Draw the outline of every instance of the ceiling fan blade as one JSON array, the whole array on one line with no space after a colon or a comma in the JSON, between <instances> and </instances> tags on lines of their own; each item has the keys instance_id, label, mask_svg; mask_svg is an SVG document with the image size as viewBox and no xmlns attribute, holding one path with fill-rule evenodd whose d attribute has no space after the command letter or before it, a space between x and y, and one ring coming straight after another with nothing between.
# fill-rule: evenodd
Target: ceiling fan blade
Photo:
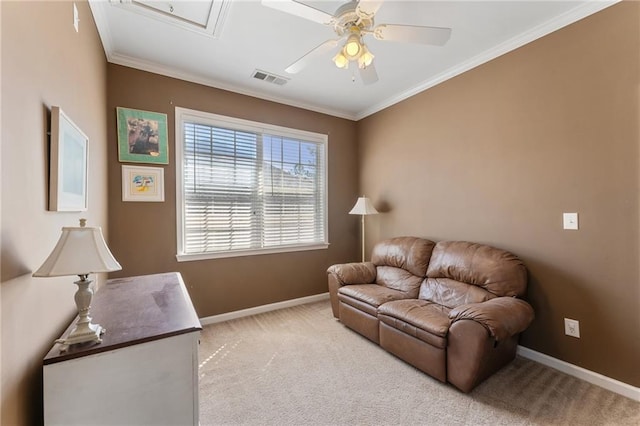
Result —
<instances>
[{"instance_id":1,"label":"ceiling fan blade","mask_svg":"<svg viewBox=\"0 0 640 426\"><path fill-rule=\"evenodd\" d=\"M340 39L333 40L328 40L313 49L307 53L295 62L285 69L286 72L292 74L296 74L304 68L313 60L317 57L322 55L330 51L337 46Z\"/></svg>"},{"instance_id":2,"label":"ceiling fan blade","mask_svg":"<svg viewBox=\"0 0 640 426\"><path fill-rule=\"evenodd\" d=\"M374 37L379 40L418 43L441 46L445 44L449 39L452 31L451 28L432 27L422 26L399 25L384 24L374 27Z\"/></svg>"},{"instance_id":3,"label":"ceiling fan blade","mask_svg":"<svg viewBox=\"0 0 640 426\"><path fill-rule=\"evenodd\" d=\"M383 2L383 0L360 0L356 7L356 13L359 17L371 19L379 9Z\"/></svg>"},{"instance_id":4,"label":"ceiling fan blade","mask_svg":"<svg viewBox=\"0 0 640 426\"><path fill-rule=\"evenodd\" d=\"M333 16L320 10L293 0L262 0L262 5L287 13L313 21L322 24L330 24L334 18Z\"/></svg>"},{"instance_id":5,"label":"ceiling fan blade","mask_svg":"<svg viewBox=\"0 0 640 426\"><path fill-rule=\"evenodd\" d=\"M360 76L362 80L365 85L369 85L374 83L378 81L378 76L377 72L373 63L368 66L363 68L359 68Z\"/></svg>"}]
</instances>

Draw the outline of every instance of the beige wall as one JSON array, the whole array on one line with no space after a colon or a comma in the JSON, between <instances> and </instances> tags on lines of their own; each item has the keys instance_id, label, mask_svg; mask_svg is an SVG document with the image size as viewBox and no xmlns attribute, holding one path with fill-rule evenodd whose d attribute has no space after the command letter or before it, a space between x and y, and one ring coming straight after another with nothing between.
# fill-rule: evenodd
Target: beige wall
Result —
<instances>
[{"instance_id":1,"label":"beige wall","mask_svg":"<svg viewBox=\"0 0 640 426\"><path fill-rule=\"evenodd\" d=\"M536 319L521 341L524 346L635 386L640 386L640 356L639 197L639 160L640 2L624 2L532 43L359 122L361 190L386 211L368 222L369 246L379 239L401 235L417 235L437 240L456 239L488 243L512 251L522 257L530 272L529 297L536 310ZM562 230L562 212L579 212L580 231ZM564 336L563 317L580 320L581 339Z\"/></svg>"},{"instance_id":2,"label":"beige wall","mask_svg":"<svg viewBox=\"0 0 640 426\"><path fill-rule=\"evenodd\" d=\"M112 144L108 152L110 184L109 193L109 219L112 251L124 268L113 276L128 276L166 271L181 271L199 316L203 317L326 292L326 269L333 263L356 260L358 256L358 235L357 218L347 214L357 197L358 190L356 126L354 122L187 82L110 64L108 68L108 139ZM176 106L325 134L329 135L328 163L329 173L329 250L320 250L179 263L176 259L175 154L174 120ZM166 113L168 117L170 164L165 167L165 203L121 202L121 165L118 161L116 146L116 106Z\"/></svg>"},{"instance_id":3,"label":"beige wall","mask_svg":"<svg viewBox=\"0 0 640 426\"><path fill-rule=\"evenodd\" d=\"M72 2L11 2L1 1L2 77L2 148L1 293L2 350L1 355L2 425L38 424L42 421L42 390L41 361L55 339L69 323L75 313L73 277L33 279L30 274L40 266L58 240L62 226L75 226L80 217L87 217L90 224L107 227L106 104L106 62L88 3L76 0L80 16L80 33L73 29ZM59 105L89 137L89 210L83 213L47 212L48 165L47 138L49 111L52 105Z\"/></svg>"}]
</instances>

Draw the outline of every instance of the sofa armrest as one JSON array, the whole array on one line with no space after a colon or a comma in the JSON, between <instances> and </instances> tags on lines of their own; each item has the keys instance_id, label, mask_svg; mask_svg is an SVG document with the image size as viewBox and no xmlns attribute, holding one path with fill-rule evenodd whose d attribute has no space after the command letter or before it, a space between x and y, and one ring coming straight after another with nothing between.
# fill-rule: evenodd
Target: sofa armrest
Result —
<instances>
[{"instance_id":1,"label":"sofa armrest","mask_svg":"<svg viewBox=\"0 0 640 426\"><path fill-rule=\"evenodd\" d=\"M339 310L338 291L341 286L352 284L367 284L374 283L376 278L376 269L372 262L366 262L364 263L359 263L337 264L332 266L327 270L328 276L328 287L332 310L335 318L339 318Z\"/></svg>"},{"instance_id":2,"label":"sofa armrest","mask_svg":"<svg viewBox=\"0 0 640 426\"><path fill-rule=\"evenodd\" d=\"M449 314L452 323L461 320L473 320L484 326L497 341L502 341L523 331L530 325L534 318L534 312L532 307L525 301L512 297L498 297L484 302L461 305L451 310Z\"/></svg>"},{"instance_id":3,"label":"sofa armrest","mask_svg":"<svg viewBox=\"0 0 640 426\"><path fill-rule=\"evenodd\" d=\"M337 264L330 267L327 271L327 273L336 277L338 282L341 285L356 284L367 284L374 283L376 278L376 269L372 262L365 262L363 263L357 263Z\"/></svg>"}]
</instances>

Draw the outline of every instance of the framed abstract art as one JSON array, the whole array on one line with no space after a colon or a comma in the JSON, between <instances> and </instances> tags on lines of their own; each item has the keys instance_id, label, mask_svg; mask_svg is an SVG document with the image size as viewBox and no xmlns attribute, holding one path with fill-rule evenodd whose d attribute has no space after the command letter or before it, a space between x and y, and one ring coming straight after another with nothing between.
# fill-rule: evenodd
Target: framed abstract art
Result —
<instances>
[{"instance_id":1,"label":"framed abstract art","mask_svg":"<svg viewBox=\"0 0 640 426\"><path fill-rule=\"evenodd\" d=\"M87 171L88 155L88 138L76 124L57 106L52 106L51 111L51 133L49 183L49 200L48 211L86 211L88 207L88 175Z\"/></svg>"}]
</instances>

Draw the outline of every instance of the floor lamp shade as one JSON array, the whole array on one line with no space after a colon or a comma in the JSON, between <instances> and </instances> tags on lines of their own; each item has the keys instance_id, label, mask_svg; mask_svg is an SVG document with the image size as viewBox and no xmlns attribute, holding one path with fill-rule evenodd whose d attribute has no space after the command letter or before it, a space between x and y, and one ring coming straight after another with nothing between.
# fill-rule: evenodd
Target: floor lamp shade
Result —
<instances>
[{"instance_id":1,"label":"floor lamp shade","mask_svg":"<svg viewBox=\"0 0 640 426\"><path fill-rule=\"evenodd\" d=\"M42 265L32 276L37 277L49 277L73 275L78 275L80 279L74 283L79 287L74 297L78 312L78 320L73 330L65 339L57 340L56 343L61 343L64 351L70 344L89 342L100 343L104 330L100 325L91 323L91 318L89 314L93 291L90 287L91 281L87 279L89 274L122 270L121 266L112 255L103 237L101 227L85 227L86 219L80 219L80 227L63 227L60 239L49 256Z\"/></svg>"},{"instance_id":2,"label":"floor lamp shade","mask_svg":"<svg viewBox=\"0 0 640 426\"><path fill-rule=\"evenodd\" d=\"M359 197L356 203L349 213L350 214L354 214L361 215L361 221L362 247L362 262L365 262L365 216L368 215L378 214L379 213L368 198L363 196Z\"/></svg>"},{"instance_id":3,"label":"floor lamp shade","mask_svg":"<svg viewBox=\"0 0 640 426\"><path fill-rule=\"evenodd\" d=\"M363 196L364 197L359 197L356 203L349 213L349 214L366 215L377 214L379 213L375 208L369 199Z\"/></svg>"}]
</instances>

